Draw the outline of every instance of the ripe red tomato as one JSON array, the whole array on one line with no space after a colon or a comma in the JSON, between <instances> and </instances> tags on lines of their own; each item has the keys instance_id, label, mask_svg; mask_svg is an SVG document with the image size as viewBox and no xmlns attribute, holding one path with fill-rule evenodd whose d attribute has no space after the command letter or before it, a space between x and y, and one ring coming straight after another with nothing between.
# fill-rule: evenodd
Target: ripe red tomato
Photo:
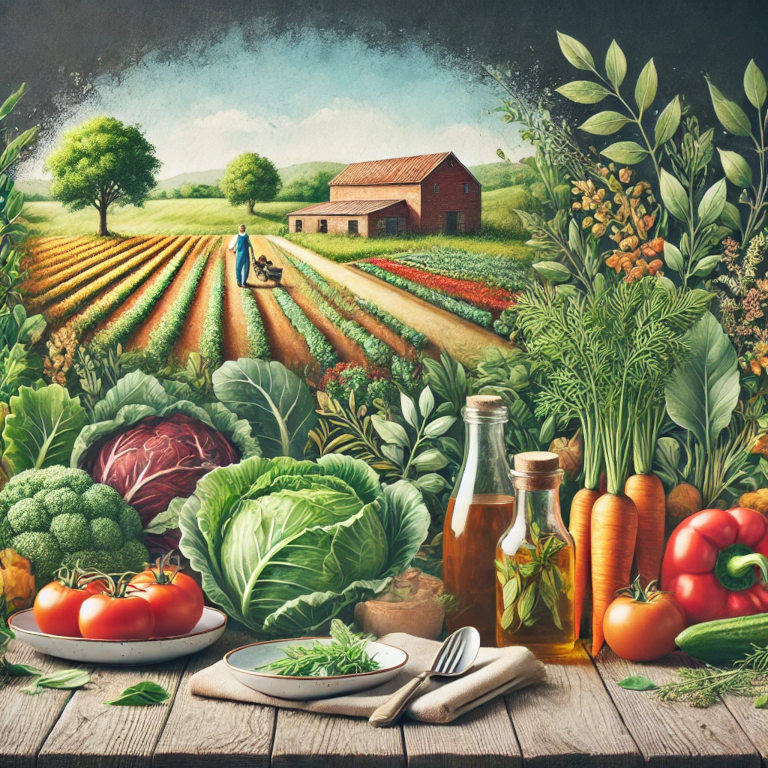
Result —
<instances>
[{"instance_id":1,"label":"ripe red tomato","mask_svg":"<svg viewBox=\"0 0 768 768\"><path fill-rule=\"evenodd\" d=\"M116 597L109 594L95 594L88 597L80 606L79 619L79 628L83 637L91 639L122 640L146 639L152 636L154 627L154 619L151 608L146 601L134 596Z\"/></svg>"},{"instance_id":2,"label":"ripe red tomato","mask_svg":"<svg viewBox=\"0 0 768 768\"><path fill-rule=\"evenodd\" d=\"M606 642L618 656L633 661L653 661L675 650L675 638L686 626L683 613L671 593L650 590L647 594L641 592L638 600L632 593L619 595L609 606L604 616L603 627Z\"/></svg>"},{"instance_id":3,"label":"ripe red tomato","mask_svg":"<svg viewBox=\"0 0 768 768\"><path fill-rule=\"evenodd\" d=\"M150 569L139 574L131 580L129 586L131 593L147 601L152 609L155 622L154 637L165 637L182 635L191 631L202 615L204 604L203 592L191 577L171 569L164 569L162 573Z\"/></svg>"},{"instance_id":4,"label":"ripe red tomato","mask_svg":"<svg viewBox=\"0 0 768 768\"><path fill-rule=\"evenodd\" d=\"M33 608L33 612L37 625L41 632L56 635L80 638L81 634L78 623L78 615L82 603L90 597L92 593L83 589L70 587L60 581L56 580L43 587L36 596Z\"/></svg>"}]
</instances>

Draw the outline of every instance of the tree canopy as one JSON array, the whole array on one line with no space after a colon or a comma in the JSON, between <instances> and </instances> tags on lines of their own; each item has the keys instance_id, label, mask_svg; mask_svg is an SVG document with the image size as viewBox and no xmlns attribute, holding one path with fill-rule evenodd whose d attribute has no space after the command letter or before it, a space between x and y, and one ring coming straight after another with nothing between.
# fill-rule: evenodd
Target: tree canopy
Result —
<instances>
[{"instance_id":1,"label":"tree canopy","mask_svg":"<svg viewBox=\"0 0 768 768\"><path fill-rule=\"evenodd\" d=\"M299 178L295 180L283 188L280 193L280 199L284 200L310 202L323 202L329 200L329 188L328 183L338 174L333 171L321 170L312 175Z\"/></svg>"},{"instance_id":2,"label":"tree canopy","mask_svg":"<svg viewBox=\"0 0 768 768\"><path fill-rule=\"evenodd\" d=\"M138 126L125 124L113 117L99 116L68 130L46 160L46 168L53 176L51 195L73 211L92 205L100 212L99 234L107 235L107 211L111 205L142 205L155 184L155 176L160 167L153 145L147 140Z\"/></svg>"},{"instance_id":3,"label":"tree canopy","mask_svg":"<svg viewBox=\"0 0 768 768\"><path fill-rule=\"evenodd\" d=\"M273 200L283 184L275 166L269 159L256 153L243 153L232 160L227 166L219 186L225 197L232 205L247 204L249 213L254 214L254 206L256 202L264 202Z\"/></svg>"}]
</instances>

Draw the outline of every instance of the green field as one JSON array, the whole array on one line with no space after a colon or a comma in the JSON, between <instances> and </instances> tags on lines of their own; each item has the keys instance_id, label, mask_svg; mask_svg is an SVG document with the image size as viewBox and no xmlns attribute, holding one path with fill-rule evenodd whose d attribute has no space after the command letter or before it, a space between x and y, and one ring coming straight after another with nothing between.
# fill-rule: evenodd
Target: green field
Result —
<instances>
[{"instance_id":1,"label":"green field","mask_svg":"<svg viewBox=\"0 0 768 768\"><path fill-rule=\"evenodd\" d=\"M111 233L127 236L149 234L226 234L234 232L240 223L245 223L252 233L276 234L287 222L287 213L308 205L302 202L278 201L257 205L255 215L251 216L245 206L232 207L225 199L173 199L148 201L142 208L131 206L110 209L108 224ZM454 247L497 254L507 252L510 240L519 241L524 234L514 229L515 221L511 213L512 197L509 191L518 188L510 187L483 193L483 224L497 236L493 241L484 238L433 236L389 239L382 241L336 236L329 238L304 234L296 241L314 248L314 242L327 246L315 248L320 252L346 261L360 256L347 255L355 244L362 256L393 252L393 241L403 241L401 251L450 242ZM93 208L70 212L57 202L26 202L24 213L32 233L41 236L63 235L68 236L96 234L98 225L98 212Z\"/></svg>"},{"instance_id":2,"label":"green field","mask_svg":"<svg viewBox=\"0 0 768 768\"><path fill-rule=\"evenodd\" d=\"M286 222L286 214L307 204L292 202L276 202L257 205L255 216L248 214L246 206L233 207L225 199L175 199L149 201L141 208L131 206L111 209L108 218L108 227L112 233L126 236L146 234L227 234L235 232L239 223L245 223L250 231L256 233L276 234ZM32 234L42 236L63 235L67 236L96 234L98 229L98 214L94 207L70 213L58 202L30 202L25 205L24 212Z\"/></svg>"}]
</instances>

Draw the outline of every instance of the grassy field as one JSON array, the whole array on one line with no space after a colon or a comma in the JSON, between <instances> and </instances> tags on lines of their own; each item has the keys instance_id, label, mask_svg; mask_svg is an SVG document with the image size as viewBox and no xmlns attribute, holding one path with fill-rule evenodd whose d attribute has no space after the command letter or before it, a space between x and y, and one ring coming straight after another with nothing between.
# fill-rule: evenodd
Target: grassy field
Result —
<instances>
[{"instance_id":1,"label":"grassy field","mask_svg":"<svg viewBox=\"0 0 768 768\"><path fill-rule=\"evenodd\" d=\"M307 205L301 202L279 201L257 205L255 215L249 215L245 206L234 207L222 199L174 199L148 201L143 208L131 207L114 208L109 212L108 225L111 233L125 236L149 234L229 234L235 231L239 223L245 223L252 233L275 234L287 223L287 213ZM345 260L393 252L393 243L398 243L395 249L405 251L445 244L448 239L453 247L495 254L507 253L510 239L518 244L524 234L512 228L516 222L511 212L512 198L508 191L515 187L494 190L483 194L483 224L499 235L499 241L459 236L455 237L437 236L375 240L337 236L330 238L305 234L295 240L313 249L315 243L327 246L316 248L319 252ZM97 234L98 212L92 208L73 212L66 210L59 202L30 202L25 204L24 213L34 236L71 236ZM355 254L354 243L359 249L359 256Z\"/></svg>"},{"instance_id":2,"label":"grassy field","mask_svg":"<svg viewBox=\"0 0 768 768\"><path fill-rule=\"evenodd\" d=\"M115 208L109 211L108 226L112 233L126 236L161 233L170 235L179 234L230 234L236 231L238 224L245 223L250 231L255 233L276 234L286 221L286 214L306 204L291 202L275 202L257 205L255 216L249 215L245 206L233 207L223 199L180 199L148 201L143 208L131 207ZM72 212L65 209L58 202L30 202L25 205L24 213L33 234L42 236L63 235L67 236L96 234L98 227L98 212L93 208Z\"/></svg>"}]
</instances>

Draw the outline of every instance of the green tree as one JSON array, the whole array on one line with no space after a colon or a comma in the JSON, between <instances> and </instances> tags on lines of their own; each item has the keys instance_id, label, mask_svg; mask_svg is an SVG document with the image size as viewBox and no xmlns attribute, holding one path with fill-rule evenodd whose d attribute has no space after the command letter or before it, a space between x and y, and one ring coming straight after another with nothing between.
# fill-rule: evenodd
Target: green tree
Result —
<instances>
[{"instance_id":1,"label":"green tree","mask_svg":"<svg viewBox=\"0 0 768 768\"><path fill-rule=\"evenodd\" d=\"M281 179L275 166L269 159L256 153L243 153L232 160L227 166L223 177L219 183L219 187L227 200L233 205L247 204L249 213L254 214L254 206L256 202L264 202L273 200L282 185Z\"/></svg>"},{"instance_id":2,"label":"green tree","mask_svg":"<svg viewBox=\"0 0 768 768\"><path fill-rule=\"evenodd\" d=\"M329 188L328 184L337 174L332 171L324 171L322 170L309 177L302 177L295 180L282 189L280 195L280 199L293 201L316 202L323 202L329 200Z\"/></svg>"},{"instance_id":3,"label":"green tree","mask_svg":"<svg viewBox=\"0 0 768 768\"><path fill-rule=\"evenodd\" d=\"M101 115L67 131L59 144L47 158L46 167L53 177L51 189L53 197L72 210L80 210L92 204L99 212L99 235L108 235L107 212L111 205L129 205L142 206L155 183L155 176L160 167L153 145L149 143L138 126L129 126L114 118Z\"/></svg>"}]
</instances>

